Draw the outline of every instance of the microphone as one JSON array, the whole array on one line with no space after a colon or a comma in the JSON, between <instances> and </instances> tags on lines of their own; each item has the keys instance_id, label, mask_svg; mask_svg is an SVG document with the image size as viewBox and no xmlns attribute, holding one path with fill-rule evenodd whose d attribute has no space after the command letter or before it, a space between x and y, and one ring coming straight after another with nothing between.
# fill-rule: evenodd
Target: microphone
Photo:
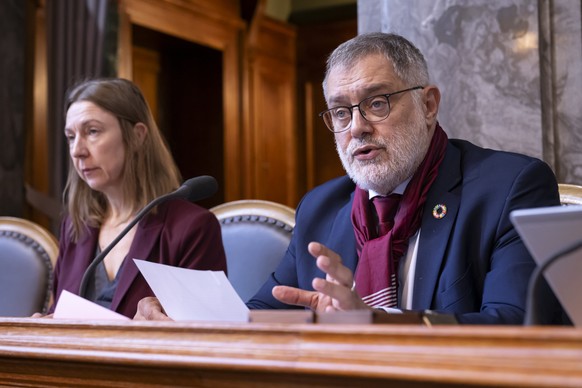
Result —
<instances>
[{"instance_id":1,"label":"microphone","mask_svg":"<svg viewBox=\"0 0 582 388\"><path fill-rule=\"evenodd\" d=\"M175 191L161 196L148 203L121 232L100 254L95 257L84 273L79 289L79 296L85 297L89 278L93 273L98 264L102 262L106 256L111 250L132 228L138 222L154 207L168 200L180 198L186 199L193 202L210 197L217 191L218 187L216 179L211 176L197 176L186 181Z\"/></svg>"},{"instance_id":2,"label":"microphone","mask_svg":"<svg viewBox=\"0 0 582 388\"><path fill-rule=\"evenodd\" d=\"M579 240L552 255L541 265L536 268L531 277L528 286L526 305L526 310L524 320L524 325L527 326L539 325L541 321L540 318L539 306L536 299L544 272L555 262L569 254L574 252L582 247L582 240Z\"/></svg>"}]
</instances>

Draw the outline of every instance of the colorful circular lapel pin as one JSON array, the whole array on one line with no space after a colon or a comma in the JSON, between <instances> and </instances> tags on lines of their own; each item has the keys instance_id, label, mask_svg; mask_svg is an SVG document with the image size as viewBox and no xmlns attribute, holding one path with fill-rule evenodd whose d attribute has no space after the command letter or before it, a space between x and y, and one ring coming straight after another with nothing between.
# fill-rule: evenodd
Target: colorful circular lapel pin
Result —
<instances>
[{"instance_id":1,"label":"colorful circular lapel pin","mask_svg":"<svg viewBox=\"0 0 582 388\"><path fill-rule=\"evenodd\" d=\"M435 219L441 219L445 216L447 212L447 208L446 205L442 204L438 204L436 205L435 205L432 211L432 214Z\"/></svg>"}]
</instances>

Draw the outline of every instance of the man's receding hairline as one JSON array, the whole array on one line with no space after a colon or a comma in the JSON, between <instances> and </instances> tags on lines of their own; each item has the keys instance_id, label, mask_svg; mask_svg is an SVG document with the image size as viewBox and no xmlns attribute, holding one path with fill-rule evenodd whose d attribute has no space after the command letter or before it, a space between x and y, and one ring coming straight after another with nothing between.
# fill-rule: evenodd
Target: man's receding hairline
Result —
<instances>
[{"instance_id":1,"label":"man's receding hairline","mask_svg":"<svg viewBox=\"0 0 582 388\"><path fill-rule=\"evenodd\" d=\"M367 58L374 56L378 56L384 59L391 67L392 72L399 81L405 82L396 71L393 61L381 52L371 52L361 56L352 58L348 61L341 61L334 64L334 65L327 68L323 82L324 95L327 97L327 86L329 77L332 72L350 67L354 67L358 63Z\"/></svg>"}]
</instances>

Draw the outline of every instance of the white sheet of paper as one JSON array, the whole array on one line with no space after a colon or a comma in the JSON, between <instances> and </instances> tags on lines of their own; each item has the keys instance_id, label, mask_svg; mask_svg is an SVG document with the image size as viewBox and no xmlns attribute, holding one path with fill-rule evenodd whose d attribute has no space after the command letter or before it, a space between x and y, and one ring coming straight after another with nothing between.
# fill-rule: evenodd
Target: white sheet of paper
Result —
<instances>
[{"instance_id":1,"label":"white sheet of paper","mask_svg":"<svg viewBox=\"0 0 582 388\"><path fill-rule=\"evenodd\" d=\"M134 259L137 266L163 307L167 315L174 320L179 321L189 320L202 321L248 322L249 310L231 285L223 271L204 271L188 269Z\"/></svg>"},{"instance_id":2,"label":"white sheet of paper","mask_svg":"<svg viewBox=\"0 0 582 388\"><path fill-rule=\"evenodd\" d=\"M53 316L54 319L80 319L103 320L129 320L129 318L116 312L81 297L66 290L63 290L55 307L55 310Z\"/></svg>"}]
</instances>

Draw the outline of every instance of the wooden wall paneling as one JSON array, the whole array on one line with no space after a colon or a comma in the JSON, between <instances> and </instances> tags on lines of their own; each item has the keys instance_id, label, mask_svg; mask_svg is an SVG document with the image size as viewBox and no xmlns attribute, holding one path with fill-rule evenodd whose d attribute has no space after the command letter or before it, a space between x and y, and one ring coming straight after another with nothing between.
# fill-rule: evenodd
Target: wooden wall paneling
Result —
<instances>
[{"instance_id":1,"label":"wooden wall paneling","mask_svg":"<svg viewBox=\"0 0 582 388\"><path fill-rule=\"evenodd\" d=\"M46 40L46 21L44 0L36 3L34 14L34 55L32 59L33 64L32 107L32 125L26 155L27 165L25 181L29 183L36 191L49 195L50 189L49 174L49 142L47 136L47 122L48 90ZM30 219L46 228L50 228L50 222L47 216L37 210L31 209Z\"/></svg>"},{"instance_id":2,"label":"wooden wall paneling","mask_svg":"<svg viewBox=\"0 0 582 388\"><path fill-rule=\"evenodd\" d=\"M329 54L341 43L357 35L357 14L353 19L312 24L301 25L297 27L297 74L299 95L304 98L299 104L299 131L304 132L305 149L306 191L330 179L345 174L335 148L333 133L328 130L319 115L317 114L326 108L322 87L322 82L324 77L326 60Z\"/></svg>"},{"instance_id":3,"label":"wooden wall paneling","mask_svg":"<svg viewBox=\"0 0 582 388\"><path fill-rule=\"evenodd\" d=\"M297 179L296 95L295 42L296 36L294 27L289 24L271 19L260 14L260 7L252 23L247 46L249 79L248 98L250 102L248 123L249 145L247 152L251 153L250 165L246 178L250 183L246 193L247 197L269 200L285 204L291 207L296 207L298 198Z\"/></svg>"},{"instance_id":4,"label":"wooden wall paneling","mask_svg":"<svg viewBox=\"0 0 582 388\"><path fill-rule=\"evenodd\" d=\"M241 83L241 36L246 23L240 18L238 2L234 0L222 0L211 2L199 0L121 0L120 5L121 26L119 48L120 75L128 75L131 80L131 24L144 27L218 50L223 53L223 80L224 152L225 156L224 165L224 196L227 201L241 198L243 183L241 179L243 173L242 152L240 147L242 134L241 99L242 90Z\"/></svg>"},{"instance_id":5,"label":"wooden wall paneling","mask_svg":"<svg viewBox=\"0 0 582 388\"><path fill-rule=\"evenodd\" d=\"M117 73L118 77L125 78L133 81L133 55L132 32L132 22L126 8L125 2L121 0L118 4L118 14L119 22L117 56Z\"/></svg>"},{"instance_id":6,"label":"wooden wall paneling","mask_svg":"<svg viewBox=\"0 0 582 388\"><path fill-rule=\"evenodd\" d=\"M225 201L231 201L243 198L245 183L243 179L245 171L244 155L246 151L243 147L244 143L243 134L243 119L242 98L243 94L242 83L242 35L237 38L230 41L223 51L223 91L224 121L225 131L224 135L225 175Z\"/></svg>"},{"instance_id":7,"label":"wooden wall paneling","mask_svg":"<svg viewBox=\"0 0 582 388\"><path fill-rule=\"evenodd\" d=\"M305 157L304 155L305 162L306 178L305 185L310 188L315 187L317 181L315 175L317 167L315 158L316 154L316 143L314 138L316 129L316 117L318 112L315 111L314 91L318 86L309 81L303 82L304 97L303 102L304 114L303 121L299 120L304 124L305 138Z\"/></svg>"},{"instance_id":8,"label":"wooden wall paneling","mask_svg":"<svg viewBox=\"0 0 582 388\"><path fill-rule=\"evenodd\" d=\"M157 101L158 91L157 82L160 69L160 62L159 53L156 51L134 46L132 49L133 53L132 55L133 65L134 68L139 68L139 71L134 71L134 75L133 80L141 89L149 105L155 120L159 119Z\"/></svg>"},{"instance_id":9,"label":"wooden wall paneling","mask_svg":"<svg viewBox=\"0 0 582 388\"><path fill-rule=\"evenodd\" d=\"M307 190L308 190L331 179L345 174L335 148L334 134L328 130L323 121L317 114L326 108L321 82L306 81L302 86L305 94L305 115L304 119L306 136L306 164Z\"/></svg>"},{"instance_id":10,"label":"wooden wall paneling","mask_svg":"<svg viewBox=\"0 0 582 388\"><path fill-rule=\"evenodd\" d=\"M226 50L237 37L244 27L244 23L238 14L238 5L234 1L222 2L227 4L233 2L232 6L223 8L213 7L211 10L203 6L208 2L202 1L152 0L121 0L124 12L128 15L131 23L136 24L190 41L205 45L222 51Z\"/></svg>"}]
</instances>

